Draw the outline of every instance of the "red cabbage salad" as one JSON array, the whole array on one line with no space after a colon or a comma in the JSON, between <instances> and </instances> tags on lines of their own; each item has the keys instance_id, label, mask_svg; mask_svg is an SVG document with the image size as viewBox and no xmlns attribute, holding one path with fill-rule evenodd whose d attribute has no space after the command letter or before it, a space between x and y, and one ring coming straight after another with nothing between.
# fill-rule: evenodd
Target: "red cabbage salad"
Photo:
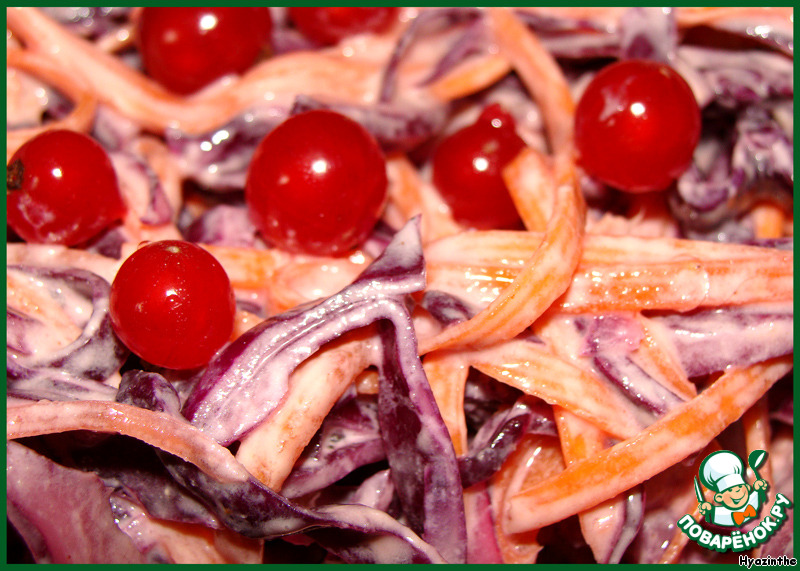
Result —
<instances>
[{"instance_id":1,"label":"red cabbage salad","mask_svg":"<svg viewBox=\"0 0 800 571\"><path fill-rule=\"evenodd\" d=\"M737 563L739 553L702 547L677 526L686 513L703 524L696 480L703 459L716 450L768 452L756 476L793 501L793 8L459 8L23 8L7 8L7 550L10 563ZM746 554L752 557L794 555L791 520Z\"/></svg>"}]
</instances>

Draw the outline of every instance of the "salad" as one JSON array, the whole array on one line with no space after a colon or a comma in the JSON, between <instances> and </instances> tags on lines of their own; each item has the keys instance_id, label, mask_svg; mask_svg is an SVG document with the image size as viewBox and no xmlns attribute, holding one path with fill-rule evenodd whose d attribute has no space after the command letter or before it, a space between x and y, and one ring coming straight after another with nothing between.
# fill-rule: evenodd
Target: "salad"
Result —
<instances>
[{"instance_id":1,"label":"salad","mask_svg":"<svg viewBox=\"0 0 800 571\"><path fill-rule=\"evenodd\" d=\"M703 459L719 449L759 459L742 478L766 480L768 499L793 497L793 15L792 8L7 8L7 530L9 563L681 563L738 561L739 552L704 548L677 524L685 516L710 527L699 509L715 495L695 484ZM791 509L788 522L744 553L751 557L793 556Z\"/></svg>"}]
</instances>

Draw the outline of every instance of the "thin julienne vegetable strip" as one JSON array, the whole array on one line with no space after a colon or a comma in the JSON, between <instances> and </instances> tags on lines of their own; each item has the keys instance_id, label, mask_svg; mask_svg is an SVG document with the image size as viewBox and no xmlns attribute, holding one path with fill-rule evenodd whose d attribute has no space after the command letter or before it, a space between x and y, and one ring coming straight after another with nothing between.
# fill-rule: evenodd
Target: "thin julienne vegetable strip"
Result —
<instances>
[{"instance_id":1,"label":"thin julienne vegetable strip","mask_svg":"<svg viewBox=\"0 0 800 571\"><path fill-rule=\"evenodd\" d=\"M557 302L563 311L575 312L636 311L645 309L686 310L698 307L737 305L770 301L789 301L793 299L793 252L748 246L714 244L693 246L686 240L655 238L635 238L586 235L582 258L565 293ZM427 247L429 287L461 295L475 289L479 282L482 287L502 289L512 280L519 279L522 256L537 244L539 233L494 233L469 233L444 239ZM649 248L651 259L644 259Z\"/></svg>"},{"instance_id":2,"label":"thin julienne vegetable strip","mask_svg":"<svg viewBox=\"0 0 800 571\"><path fill-rule=\"evenodd\" d=\"M375 360L373 336L357 331L327 346L300 365L290 376L288 391L279 407L263 422L241 438L236 458L253 476L272 489L279 490L302 452L319 428L328 413L358 374Z\"/></svg>"},{"instance_id":3,"label":"thin julienne vegetable strip","mask_svg":"<svg viewBox=\"0 0 800 571\"><path fill-rule=\"evenodd\" d=\"M594 375L561 358L548 348L541 345L523 340L512 340L498 345L470 352L468 360L471 366L495 379L539 398L552 405L556 404L578 415L609 433L621 438L631 437L639 432L642 426L624 406L622 400Z\"/></svg>"},{"instance_id":4,"label":"thin julienne vegetable strip","mask_svg":"<svg viewBox=\"0 0 800 571\"><path fill-rule=\"evenodd\" d=\"M756 237L762 239L779 238L784 236L784 231L786 220L786 216L783 209L779 206L772 202L765 201L755 205L752 209L751 214L755 225L754 232Z\"/></svg>"},{"instance_id":5,"label":"thin julienne vegetable strip","mask_svg":"<svg viewBox=\"0 0 800 571\"><path fill-rule=\"evenodd\" d=\"M541 109L551 147L555 155L565 154L572 155L574 146L573 121L575 106L569 87L557 62L536 37L514 14L510 9L493 7L487 9L490 29L501 54L507 58Z\"/></svg>"},{"instance_id":6,"label":"thin julienne vegetable strip","mask_svg":"<svg viewBox=\"0 0 800 571\"><path fill-rule=\"evenodd\" d=\"M444 76L431 83L426 89L434 97L444 101L451 101L477 92L494 84L509 73L511 67L507 59L499 54L487 54L472 58L450 71Z\"/></svg>"},{"instance_id":7,"label":"thin julienne vegetable strip","mask_svg":"<svg viewBox=\"0 0 800 571\"><path fill-rule=\"evenodd\" d=\"M531 324L570 286L573 272L579 261L583 227L583 204L576 185L574 165L564 160L561 164L565 172L558 173L559 185L557 190L553 216L548 222L548 228L540 245L515 278L488 307L469 320L447 328L430 341L420 343L421 353L438 348L448 348L456 346L483 346L509 339L516 336Z\"/></svg>"},{"instance_id":8,"label":"thin julienne vegetable strip","mask_svg":"<svg viewBox=\"0 0 800 571\"><path fill-rule=\"evenodd\" d=\"M15 68L30 74L53 85L73 100L74 106L67 115L62 119L51 121L46 126L7 130L7 162L16 150L28 140L46 130L53 129L67 129L82 132L86 132L91 128L97 105L97 100L93 93L80 82L76 80L62 68L56 65L46 56L19 49L8 49L7 54L7 68Z\"/></svg>"},{"instance_id":9,"label":"thin julienne vegetable strip","mask_svg":"<svg viewBox=\"0 0 800 571\"><path fill-rule=\"evenodd\" d=\"M538 541L539 530L532 530L519 533L507 533L502 524L507 515L509 498L517 491L520 484L520 475L535 478L537 474L531 472L537 471L544 478L564 468L556 446L543 441L543 438L535 435L525 435L500 468L491 478L489 489L493 514L496 540L504 563L534 563L543 546ZM532 467L531 471L525 470L528 465Z\"/></svg>"},{"instance_id":10,"label":"thin julienne vegetable strip","mask_svg":"<svg viewBox=\"0 0 800 571\"><path fill-rule=\"evenodd\" d=\"M668 344L664 338L660 336L653 322L640 314L636 314L636 318L639 322L644 333L644 337L641 344L632 355L633 360L653 377L659 383L684 400L689 400L697 395L697 386L689 380L680 363L676 354L668 349Z\"/></svg>"},{"instance_id":11,"label":"thin julienne vegetable strip","mask_svg":"<svg viewBox=\"0 0 800 571\"><path fill-rule=\"evenodd\" d=\"M546 162L544 156L535 152L526 152L506 166L503 172L503 176L518 212L528 231L545 232L548 220L552 217L553 201L556 185L551 168Z\"/></svg>"},{"instance_id":12,"label":"thin julienne vegetable strip","mask_svg":"<svg viewBox=\"0 0 800 571\"><path fill-rule=\"evenodd\" d=\"M79 336L82 329L76 325L73 319L59 302L43 288L36 285L38 279L33 281L24 275L20 275L12 270L7 272L7 308L16 310L22 314L39 320L43 323L51 325L53 336L49 341L59 347L65 347Z\"/></svg>"},{"instance_id":13,"label":"thin julienne vegetable strip","mask_svg":"<svg viewBox=\"0 0 800 571\"><path fill-rule=\"evenodd\" d=\"M86 430L131 436L188 461L219 481L228 482L245 481L249 476L247 470L237 462L231 453L188 423L166 413L150 411L136 406L113 402L97 401L54 402L41 401L34 403L7 408L7 440L78 430Z\"/></svg>"},{"instance_id":14,"label":"thin julienne vegetable strip","mask_svg":"<svg viewBox=\"0 0 800 571\"><path fill-rule=\"evenodd\" d=\"M404 221L412 218L417 215L421 215L421 231L424 244L449 235L456 234L462 230L460 226L453 218L449 207L433 188L422 179L416 168L405 155L396 154L389 157L387 161L387 172L390 182L388 189L388 199L397 206L401 213Z\"/></svg>"},{"instance_id":15,"label":"thin julienne vegetable strip","mask_svg":"<svg viewBox=\"0 0 800 571\"><path fill-rule=\"evenodd\" d=\"M469 371L469 366L462 352L431 352L423 358L423 367L439 411L452 439L456 455L461 455L467 453L467 435L466 420L464 412L464 400L466 383Z\"/></svg>"},{"instance_id":16,"label":"thin julienne vegetable strip","mask_svg":"<svg viewBox=\"0 0 800 571\"><path fill-rule=\"evenodd\" d=\"M33 8L7 8L7 22L13 32L21 37L29 48L40 53L46 53L89 84L100 100L147 128L159 132L170 126L178 126L187 133L199 134L220 126L245 109L263 100L264 92L336 94L337 98L354 102L366 100L377 87L378 63L338 57L325 52L296 52L273 57L255 66L233 84L223 89L209 89L206 93L186 98L174 96L112 55L68 32L42 12Z\"/></svg>"},{"instance_id":17,"label":"thin julienne vegetable strip","mask_svg":"<svg viewBox=\"0 0 800 571\"><path fill-rule=\"evenodd\" d=\"M91 252L59 245L28 244L22 243L7 243L6 247L7 261L8 265L20 264L36 266L56 266L80 268L93 272L111 283L121 263L119 260Z\"/></svg>"},{"instance_id":18,"label":"thin julienne vegetable strip","mask_svg":"<svg viewBox=\"0 0 800 571\"><path fill-rule=\"evenodd\" d=\"M610 439L603 431L567 410L556 406L553 412L566 465L590 456L608 447ZM599 562L607 562L614 547L613 533L619 517L625 517L624 494L607 500L578 514L581 532L586 542Z\"/></svg>"},{"instance_id":19,"label":"thin julienne vegetable strip","mask_svg":"<svg viewBox=\"0 0 800 571\"><path fill-rule=\"evenodd\" d=\"M505 524L509 533L539 528L554 523L597 504L648 479L691 454L701 450L725 428L735 421L777 381L792 368L792 357L783 357L741 369L731 369L695 398L677 407L638 435L586 459L574 463L558 475L538 485L522 491L510 500L510 514Z\"/></svg>"}]
</instances>

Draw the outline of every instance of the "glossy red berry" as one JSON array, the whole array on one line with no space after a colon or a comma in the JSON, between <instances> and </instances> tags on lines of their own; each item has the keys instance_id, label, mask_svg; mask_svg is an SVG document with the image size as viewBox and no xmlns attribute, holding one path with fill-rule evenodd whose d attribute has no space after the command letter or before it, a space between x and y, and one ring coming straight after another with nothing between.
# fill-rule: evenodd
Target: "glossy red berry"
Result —
<instances>
[{"instance_id":1,"label":"glossy red berry","mask_svg":"<svg viewBox=\"0 0 800 571\"><path fill-rule=\"evenodd\" d=\"M269 9L265 7L147 7L142 10L138 26L137 42L144 68L148 74L167 89L180 94L189 94L226 75L243 72L252 66L269 42L272 26Z\"/></svg>"},{"instance_id":2,"label":"glossy red berry","mask_svg":"<svg viewBox=\"0 0 800 571\"><path fill-rule=\"evenodd\" d=\"M654 61L638 60L627 60L612 64L602 69L588 85L576 108L575 134L580 163L587 173L613 187L630 192L661 190L669 186L691 163L693 153L700 137L701 123L700 111L690 87L678 73L668 66Z\"/></svg>"},{"instance_id":3,"label":"glossy red berry","mask_svg":"<svg viewBox=\"0 0 800 571\"><path fill-rule=\"evenodd\" d=\"M229 278L220 264L210 253L193 243L177 240L166 240L145 244L128 257L120 267L111 287L110 298L110 315L115 332L123 343L134 353L151 364L172 369L188 369L206 365L213 356L231 337L234 323L235 302Z\"/></svg>"},{"instance_id":4,"label":"glossy red berry","mask_svg":"<svg viewBox=\"0 0 800 571\"><path fill-rule=\"evenodd\" d=\"M435 186L449 205L456 220L466 226L479 229L512 229L521 226L520 217L502 177L502 170L526 145L516 132L514 119L498 104L492 104L485 109L474 123L451 134L438 145L432 157L432 179Z\"/></svg>"},{"instance_id":5,"label":"glossy red berry","mask_svg":"<svg viewBox=\"0 0 800 571\"><path fill-rule=\"evenodd\" d=\"M82 133L66 130L50 130L30 139L13 154L7 166L7 220L10 227L26 242L49 243L71 246L85 242L122 217L126 209L119 190L115 170L105 150L91 137Z\"/></svg>"},{"instance_id":6,"label":"glossy red berry","mask_svg":"<svg viewBox=\"0 0 800 571\"><path fill-rule=\"evenodd\" d=\"M290 18L303 35L312 40L324 45L334 45L346 37L362 33L379 33L387 30L396 21L399 9L395 7L299 7L293 6L288 9Z\"/></svg>"},{"instance_id":7,"label":"glossy red berry","mask_svg":"<svg viewBox=\"0 0 800 571\"><path fill-rule=\"evenodd\" d=\"M385 159L375 139L358 123L340 114L325 110L314 110L290 117L269 133L257 147L248 170L245 197L253 220L263 236L274 245L285 250L316 255L341 255L360 244L368 235L379 218L386 196L387 180Z\"/></svg>"}]
</instances>

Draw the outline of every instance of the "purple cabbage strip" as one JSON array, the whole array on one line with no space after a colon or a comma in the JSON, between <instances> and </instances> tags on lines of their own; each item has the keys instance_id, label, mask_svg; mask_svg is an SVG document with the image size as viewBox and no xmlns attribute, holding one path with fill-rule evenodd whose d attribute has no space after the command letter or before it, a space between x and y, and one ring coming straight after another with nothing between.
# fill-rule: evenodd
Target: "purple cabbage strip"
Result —
<instances>
[{"instance_id":1,"label":"purple cabbage strip","mask_svg":"<svg viewBox=\"0 0 800 571\"><path fill-rule=\"evenodd\" d=\"M452 443L437 408L418 356L413 324L404 302L404 295L425 288L424 263L419 233L419 219L415 218L396 234L384 251L351 285L315 306L276 316L253 328L225 349L208 367L184 407L184 414L194 425L220 442L228 444L259 423L277 407L286 392L291 371L324 344L348 331L378 322L385 356L379 364L380 382L378 401L378 416L389 463L401 503L412 528L438 549L449 562L463 561L466 536L460 480Z\"/></svg>"},{"instance_id":2,"label":"purple cabbage strip","mask_svg":"<svg viewBox=\"0 0 800 571\"><path fill-rule=\"evenodd\" d=\"M193 242L220 246L254 248L258 242L257 231L250 217L247 208L244 204L219 204L208 209L190 223L183 233L186 239Z\"/></svg>"},{"instance_id":3,"label":"purple cabbage strip","mask_svg":"<svg viewBox=\"0 0 800 571\"><path fill-rule=\"evenodd\" d=\"M344 395L327 416L316 436L308 446L283 485L281 493L289 498L302 496L322 489L339 480L357 468L384 459L386 456L381 438L377 414L377 404L374 399L367 396L358 396L351 390Z\"/></svg>"},{"instance_id":4,"label":"purple cabbage strip","mask_svg":"<svg viewBox=\"0 0 800 571\"><path fill-rule=\"evenodd\" d=\"M73 33L93 40L105 35L111 33L129 21L130 7L44 7L40 9L66 27Z\"/></svg>"},{"instance_id":5,"label":"purple cabbage strip","mask_svg":"<svg viewBox=\"0 0 800 571\"><path fill-rule=\"evenodd\" d=\"M359 123L374 136L384 152L388 153L396 151L409 152L431 138L443 128L447 118L447 107L442 105L428 105L423 107L383 102L371 105L357 105L345 103L330 103L304 95L298 95L291 111L292 115L312 110L321 109L332 110L348 117Z\"/></svg>"},{"instance_id":6,"label":"purple cabbage strip","mask_svg":"<svg viewBox=\"0 0 800 571\"><path fill-rule=\"evenodd\" d=\"M536 33L544 46L557 58L579 59L600 58L615 58L620 56L620 39L619 30L615 27L606 27L590 20L556 17L521 10L516 13L522 21Z\"/></svg>"},{"instance_id":7,"label":"purple cabbage strip","mask_svg":"<svg viewBox=\"0 0 800 571\"><path fill-rule=\"evenodd\" d=\"M245 537L272 539L301 532L314 539L327 549L350 563L421 563L444 562L434 548L418 538L412 531L384 513L361 505L330 505L311 510L295 504L282 495L266 487L252 477L247 482L219 483L191 464L165 452L156 450L159 458L174 480L192 493L209 508L222 524ZM137 371L126 379L127 386L121 392L120 400L152 410L174 411L174 395L165 379Z\"/></svg>"},{"instance_id":8,"label":"purple cabbage strip","mask_svg":"<svg viewBox=\"0 0 800 571\"><path fill-rule=\"evenodd\" d=\"M443 421L418 356L413 323L410 316L400 305L390 317L392 328L385 322L378 323L384 345L384 357L379 366L380 380L378 398L378 416L395 487L409 525L436 548L449 563L464 563L466 556L466 528L461 480L450 435Z\"/></svg>"},{"instance_id":9,"label":"purple cabbage strip","mask_svg":"<svg viewBox=\"0 0 800 571\"><path fill-rule=\"evenodd\" d=\"M427 311L440 323L445 326L449 325L470 319L476 312L474 309L469 307L466 302L456 296L445 292L434 290L426 290L419 305Z\"/></svg>"},{"instance_id":10,"label":"purple cabbage strip","mask_svg":"<svg viewBox=\"0 0 800 571\"><path fill-rule=\"evenodd\" d=\"M622 508L622 513L615 514L614 522L614 537L607 551L597 562L603 564L619 564L626 551L638 534L643 524L645 507L644 491L641 486L637 487L627 492L617 500Z\"/></svg>"},{"instance_id":11,"label":"purple cabbage strip","mask_svg":"<svg viewBox=\"0 0 800 571\"><path fill-rule=\"evenodd\" d=\"M173 216L173 210L167 198L159 177L145 160L138 156L124 151L117 151L109 153L119 178L129 183L147 187L149 198L147 208L140 218L141 222L152 225L165 224L171 221ZM125 177L119 174L124 169Z\"/></svg>"},{"instance_id":12,"label":"purple cabbage strip","mask_svg":"<svg viewBox=\"0 0 800 571\"><path fill-rule=\"evenodd\" d=\"M78 377L57 369L47 369L34 372L31 376L30 371L22 371L18 369L14 372L21 377L12 380L10 372L7 381L7 396L32 400L71 401L84 401L88 400L113 401L118 390L112 386L92 379Z\"/></svg>"},{"instance_id":13,"label":"purple cabbage strip","mask_svg":"<svg viewBox=\"0 0 800 571\"><path fill-rule=\"evenodd\" d=\"M478 431L470 444L468 454L457 459L463 487L467 488L486 480L496 473L510 453L514 450L520 439L526 434L532 433L553 436L557 435L554 421L550 412L542 403L523 397L506 410L502 410L489 419Z\"/></svg>"},{"instance_id":14,"label":"purple cabbage strip","mask_svg":"<svg viewBox=\"0 0 800 571\"><path fill-rule=\"evenodd\" d=\"M248 169L252 156L261 140L276 126L288 116L288 109L276 106L264 106L241 113L225 125L211 132L200 135L191 135L174 128L168 128L163 136L172 154L179 158L185 176L199 184L206 190L223 193L244 188Z\"/></svg>"},{"instance_id":15,"label":"purple cabbage strip","mask_svg":"<svg viewBox=\"0 0 800 571\"><path fill-rule=\"evenodd\" d=\"M394 98L397 78L397 71L402 60L418 37L432 29L453 26L454 24L468 22L480 16L479 10L475 8L447 8L433 8L420 13L411 23L403 33L397 42L384 71L379 92L379 102L390 102Z\"/></svg>"},{"instance_id":16,"label":"purple cabbage strip","mask_svg":"<svg viewBox=\"0 0 800 571\"><path fill-rule=\"evenodd\" d=\"M62 288L68 289L92 301L92 312L79 337L67 346L48 354L38 356L28 351L21 345L16 346L7 345L7 372L9 380L23 380L55 372L64 372L76 377L102 381L118 370L129 352L114 334L108 314L108 306L110 286L103 278L89 271L78 269L65 269L12 265L6 270L21 272L38 278L46 282L52 281ZM32 321L14 318L8 325L12 329L29 327ZM18 341L26 336L24 330L14 330L8 336ZM56 373L54 377L62 376Z\"/></svg>"},{"instance_id":17,"label":"purple cabbage strip","mask_svg":"<svg viewBox=\"0 0 800 571\"><path fill-rule=\"evenodd\" d=\"M650 7L634 7L625 11L619 22L620 50L619 59L631 59L635 58L653 60L668 63L674 57L678 42L678 32L674 14L672 8Z\"/></svg>"},{"instance_id":18,"label":"purple cabbage strip","mask_svg":"<svg viewBox=\"0 0 800 571\"><path fill-rule=\"evenodd\" d=\"M110 492L97 476L61 466L16 442L7 442L7 517L24 540L37 563L145 563L149 561L136 548L130 538L116 526L109 504Z\"/></svg>"},{"instance_id":19,"label":"purple cabbage strip","mask_svg":"<svg viewBox=\"0 0 800 571\"><path fill-rule=\"evenodd\" d=\"M196 426L221 443L229 444L263 420L280 402L287 389L289 375L298 365L326 343L349 331L383 319L392 319L393 313L406 312L402 296L423 289L425 284L424 267L418 233L418 219L414 219L398 232L382 254L349 286L313 307L294 310L272 317L251 329L222 351L208 366L198 381L184 408L184 415Z\"/></svg>"},{"instance_id":20,"label":"purple cabbage strip","mask_svg":"<svg viewBox=\"0 0 800 571\"><path fill-rule=\"evenodd\" d=\"M593 365L599 373L621 390L622 394L633 402L651 412L660 415L683 402L680 398L653 378L630 358L629 354L637 348L643 336L641 328L636 320L625 314L609 314L589 317L580 317L575 320L576 328L585 334L585 345L584 354L591 357Z\"/></svg>"},{"instance_id":21,"label":"purple cabbage strip","mask_svg":"<svg viewBox=\"0 0 800 571\"><path fill-rule=\"evenodd\" d=\"M674 314L652 317L655 321L662 325L674 344L684 369L690 378L724 370L727 366L747 366L764 360L793 353L793 308L791 303L773 306L729 307L698 311L685 314Z\"/></svg>"}]
</instances>

